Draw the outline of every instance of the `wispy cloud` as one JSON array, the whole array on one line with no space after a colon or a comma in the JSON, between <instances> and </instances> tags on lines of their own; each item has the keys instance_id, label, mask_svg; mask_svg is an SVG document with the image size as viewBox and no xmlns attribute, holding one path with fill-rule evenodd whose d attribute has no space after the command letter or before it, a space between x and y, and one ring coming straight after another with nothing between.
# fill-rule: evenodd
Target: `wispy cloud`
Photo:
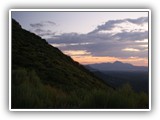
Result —
<instances>
[{"instance_id":1,"label":"wispy cloud","mask_svg":"<svg viewBox=\"0 0 160 120\"><path fill-rule=\"evenodd\" d=\"M148 43L148 39L143 39L145 40L137 40L134 42L141 43Z\"/></svg>"},{"instance_id":2,"label":"wispy cloud","mask_svg":"<svg viewBox=\"0 0 160 120\"><path fill-rule=\"evenodd\" d=\"M122 49L122 51L131 52L139 52L140 50L139 49L131 48L126 48Z\"/></svg>"},{"instance_id":3,"label":"wispy cloud","mask_svg":"<svg viewBox=\"0 0 160 120\"><path fill-rule=\"evenodd\" d=\"M44 26L42 23L33 23L35 24L30 24L31 27L36 28L40 28Z\"/></svg>"},{"instance_id":4,"label":"wispy cloud","mask_svg":"<svg viewBox=\"0 0 160 120\"><path fill-rule=\"evenodd\" d=\"M141 44L143 45L138 45L141 47L148 48L148 44Z\"/></svg>"},{"instance_id":5,"label":"wispy cloud","mask_svg":"<svg viewBox=\"0 0 160 120\"><path fill-rule=\"evenodd\" d=\"M44 38L50 38L50 37L55 35L55 31L54 33L52 27L56 26L56 23L52 21L42 21L38 23L34 23L30 24L31 30L31 31L40 36Z\"/></svg>"},{"instance_id":6,"label":"wispy cloud","mask_svg":"<svg viewBox=\"0 0 160 120\"><path fill-rule=\"evenodd\" d=\"M38 23L34 23L30 24L31 27L36 28L41 28L47 26L52 26L56 25L56 23L52 21L42 21Z\"/></svg>"},{"instance_id":7,"label":"wispy cloud","mask_svg":"<svg viewBox=\"0 0 160 120\"><path fill-rule=\"evenodd\" d=\"M83 56L90 55L90 52L88 52L85 50L72 50L74 51L70 50L66 50L68 51L64 51L64 53L69 55L72 56Z\"/></svg>"}]
</instances>

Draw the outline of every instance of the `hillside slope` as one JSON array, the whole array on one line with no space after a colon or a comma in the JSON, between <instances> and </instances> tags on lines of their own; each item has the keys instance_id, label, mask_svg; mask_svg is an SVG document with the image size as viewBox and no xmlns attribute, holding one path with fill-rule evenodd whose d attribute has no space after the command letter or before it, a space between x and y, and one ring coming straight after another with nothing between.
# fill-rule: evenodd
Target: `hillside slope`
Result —
<instances>
[{"instance_id":1,"label":"hillside slope","mask_svg":"<svg viewBox=\"0 0 160 120\"><path fill-rule=\"evenodd\" d=\"M89 89L93 87L99 87L102 85L101 81L97 80L93 75L81 65L78 63L74 61L68 56L64 55L59 49L54 47L50 45L44 40L34 34L22 29L21 29L20 25L13 20L12 35L12 66L13 70L22 67L22 68L26 68L31 70L35 70L35 71L40 78L46 84L50 84L57 87L60 87L65 90L73 90L77 87L82 88L87 88Z\"/></svg>"},{"instance_id":2,"label":"hillside slope","mask_svg":"<svg viewBox=\"0 0 160 120\"><path fill-rule=\"evenodd\" d=\"M73 61L70 57L65 55L58 49L48 44L45 40L34 34L21 28L21 26L14 20L12 20L12 68L11 103L11 107L14 108L146 108L148 105L147 96L144 94L135 94L132 90L128 85L120 90L115 91L101 80L96 77L90 72L77 62ZM129 100L134 98L137 99L131 101Z\"/></svg>"}]
</instances>

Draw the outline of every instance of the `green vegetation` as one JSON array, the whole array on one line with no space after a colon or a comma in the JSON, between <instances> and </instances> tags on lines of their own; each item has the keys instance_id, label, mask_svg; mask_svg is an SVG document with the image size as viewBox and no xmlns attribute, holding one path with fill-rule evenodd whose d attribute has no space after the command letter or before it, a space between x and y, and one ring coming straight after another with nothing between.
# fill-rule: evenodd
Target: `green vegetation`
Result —
<instances>
[{"instance_id":1,"label":"green vegetation","mask_svg":"<svg viewBox=\"0 0 160 120\"><path fill-rule=\"evenodd\" d=\"M36 75L35 71L29 70L23 69L25 68L19 68L21 69L14 70L12 75L14 80L12 83L12 105L16 108L147 108L148 106L147 95L144 93L135 93L128 84L117 90L109 89L100 89L96 88L91 90L86 90L81 88L73 91L67 92L50 85L44 84L42 84L40 78Z\"/></svg>"},{"instance_id":2,"label":"green vegetation","mask_svg":"<svg viewBox=\"0 0 160 120\"><path fill-rule=\"evenodd\" d=\"M77 108L138 108L148 108L148 96L144 93L135 93L132 89L128 84L122 87L123 88L114 89L95 76L81 65L73 60L68 56L64 55L61 51L56 48L51 46L44 40L34 34L22 29L20 25L16 21L12 20L12 67L11 104L12 108Z\"/></svg>"}]
</instances>

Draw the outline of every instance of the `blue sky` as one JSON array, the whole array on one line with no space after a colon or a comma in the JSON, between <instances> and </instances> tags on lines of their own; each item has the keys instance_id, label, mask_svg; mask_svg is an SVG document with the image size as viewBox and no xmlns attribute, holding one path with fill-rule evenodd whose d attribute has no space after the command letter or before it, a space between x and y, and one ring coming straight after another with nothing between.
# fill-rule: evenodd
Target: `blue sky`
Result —
<instances>
[{"instance_id":1,"label":"blue sky","mask_svg":"<svg viewBox=\"0 0 160 120\"><path fill-rule=\"evenodd\" d=\"M131 18L146 17L148 13L146 12L21 12L15 11L17 12L12 12L12 18L16 19L25 29L30 30L30 24L33 23L38 23L44 21L52 21L56 23L57 24L56 28L59 30L52 28L53 30L58 31L58 30L62 32L63 33L77 32L78 33L86 33L91 31L98 25L102 24L107 21L110 20L123 19L127 18Z\"/></svg>"},{"instance_id":2,"label":"blue sky","mask_svg":"<svg viewBox=\"0 0 160 120\"><path fill-rule=\"evenodd\" d=\"M20 23L23 28L35 33L45 39L52 45L61 49L64 53L69 55L75 60L83 64L99 63L104 62L113 62L117 60L141 66L142 65L148 66L148 12L20 12L16 11L12 13L12 17Z\"/></svg>"}]
</instances>

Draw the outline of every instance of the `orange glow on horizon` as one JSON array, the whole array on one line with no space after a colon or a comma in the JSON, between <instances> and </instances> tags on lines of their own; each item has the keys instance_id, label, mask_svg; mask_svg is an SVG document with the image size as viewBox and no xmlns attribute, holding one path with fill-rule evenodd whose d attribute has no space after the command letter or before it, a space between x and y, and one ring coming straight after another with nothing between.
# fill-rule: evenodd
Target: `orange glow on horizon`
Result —
<instances>
[{"instance_id":1,"label":"orange glow on horizon","mask_svg":"<svg viewBox=\"0 0 160 120\"><path fill-rule=\"evenodd\" d=\"M136 66L148 66L148 59L146 58L133 57L125 58L109 57L101 57L87 56L71 56L72 58L73 59L78 62L82 64L88 64L103 63L110 62L112 63L116 61L120 61L125 63L129 63Z\"/></svg>"}]
</instances>

